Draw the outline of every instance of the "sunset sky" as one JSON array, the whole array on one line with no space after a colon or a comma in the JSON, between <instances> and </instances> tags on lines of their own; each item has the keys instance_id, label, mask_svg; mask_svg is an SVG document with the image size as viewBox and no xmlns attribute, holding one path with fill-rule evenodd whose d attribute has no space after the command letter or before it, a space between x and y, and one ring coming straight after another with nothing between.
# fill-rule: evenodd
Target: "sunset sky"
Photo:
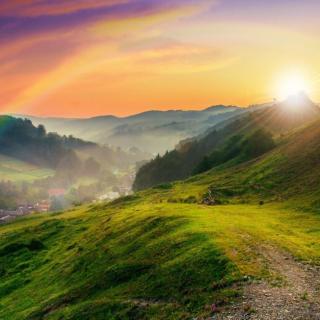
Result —
<instances>
[{"instance_id":1,"label":"sunset sky","mask_svg":"<svg viewBox=\"0 0 320 320\"><path fill-rule=\"evenodd\" d=\"M274 98L281 98L281 88L289 77L299 77L305 84L304 88L314 101L320 102L320 0L122 0L0 0L0 113L23 113L46 116L86 117L104 114L127 115L151 109L200 109L216 104L233 104L242 106L270 101Z\"/></svg>"}]
</instances>

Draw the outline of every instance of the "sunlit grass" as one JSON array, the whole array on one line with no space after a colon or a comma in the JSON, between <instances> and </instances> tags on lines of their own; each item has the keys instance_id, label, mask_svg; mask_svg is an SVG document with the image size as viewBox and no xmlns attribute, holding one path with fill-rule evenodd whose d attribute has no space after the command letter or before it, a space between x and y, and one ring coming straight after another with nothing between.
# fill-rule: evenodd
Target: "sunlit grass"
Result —
<instances>
[{"instance_id":1,"label":"sunlit grass","mask_svg":"<svg viewBox=\"0 0 320 320\"><path fill-rule=\"evenodd\" d=\"M154 199L134 197L116 204L82 207L68 212L48 215L34 215L0 227L0 257L2 269L0 291L1 298L0 317L7 319L38 319L44 316L48 319L77 319L91 316L95 318L113 314L121 315L113 319L174 319L208 314L204 305L236 298L237 290L228 288L231 283L241 280L243 276L266 277L271 275L259 258L259 246L267 244L289 251L298 259L319 263L320 217L315 214L301 212L276 205L227 205L211 207L197 204L167 203L168 192L154 190L159 202L155 203ZM27 249L32 240L40 241L44 248ZM151 301L148 307L137 306L138 301ZM4 250L9 244L13 245L9 253ZM11 250L18 247L17 251Z\"/></svg>"}]
</instances>

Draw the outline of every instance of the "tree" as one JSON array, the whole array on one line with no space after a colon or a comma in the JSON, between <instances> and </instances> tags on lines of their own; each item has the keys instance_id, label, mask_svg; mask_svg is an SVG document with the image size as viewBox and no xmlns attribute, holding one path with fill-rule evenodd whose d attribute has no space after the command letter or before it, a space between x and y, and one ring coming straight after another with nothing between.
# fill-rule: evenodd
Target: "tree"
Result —
<instances>
[{"instance_id":1,"label":"tree","mask_svg":"<svg viewBox=\"0 0 320 320\"><path fill-rule=\"evenodd\" d=\"M46 130L44 126L40 124L37 128L38 134L39 137L42 138L46 136Z\"/></svg>"},{"instance_id":2,"label":"tree","mask_svg":"<svg viewBox=\"0 0 320 320\"><path fill-rule=\"evenodd\" d=\"M65 187L69 186L76 181L76 180L81 172L82 167L82 163L73 150L69 150L69 152L59 161L56 172L55 176L55 180L58 181L60 185Z\"/></svg>"},{"instance_id":3,"label":"tree","mask_svg":"<svg viewBox=\"0 0 320 320\"><path fill-rule=\"evenodd\" d=\"M275 144L273 139L271 133L270 133L263 129L259 129L254 132L244 141L243 145L245 153L248 158L252 158L257 157L269 151L273 148L274 148Z\"/></svg>"},{"instance_id":4,"label":"tree","mask_svg":"<svg viewBox=\"0 0 320 320\"><path fill-rule=\"evenodd\" d=\"M212 168L212 164L209 157L207 156L205 156L201 162L199 164L194 171L194 174L199 174L209 170Z\"/></svg>"}]
</instances>

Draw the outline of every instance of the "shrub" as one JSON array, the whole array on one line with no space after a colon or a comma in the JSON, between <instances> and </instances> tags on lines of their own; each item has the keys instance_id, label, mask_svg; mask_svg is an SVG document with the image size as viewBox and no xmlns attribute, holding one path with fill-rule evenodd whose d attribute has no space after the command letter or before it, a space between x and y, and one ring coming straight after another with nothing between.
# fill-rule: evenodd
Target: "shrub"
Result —
<instances>
[{"instance_id":1,"label":"shrub","mask_svg":"<svg viewBox=\"0 0 320 320\"><path fill-rule=\"evenodd\" d=\"M167 190L172 189L172 184L170 183L162 183L164 184L160 184L154 187L154 189Z\"/></svg>"}]
</instances>

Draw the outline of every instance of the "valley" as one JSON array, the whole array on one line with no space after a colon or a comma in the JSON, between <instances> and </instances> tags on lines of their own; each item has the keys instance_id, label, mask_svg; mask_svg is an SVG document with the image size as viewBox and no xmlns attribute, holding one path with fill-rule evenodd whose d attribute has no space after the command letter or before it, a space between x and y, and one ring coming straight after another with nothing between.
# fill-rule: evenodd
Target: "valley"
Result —
<instances>
[{"instance_id":1,"label":"valley","mask_svg":"<svg viewBox=\"0 0 320 320\"><path fill-rule=\"evenodd\" d=\"M4 222L22 214L20 208L29 207L28 211L23 209L23 215L34 212L63 210L84 203L111 200L119 197L131 194L136 172L151 156L146 139L150 141L154 151L162 152L158 128L163 127L165 134L163 138L167 149L171 147L171 141L178 141L180 136L169 128L173 121L184 130L182 137L192 133L185 131L193 122L197 132L203 132L210 125L219 125L228 119L233 119L246 111L236 107L215 106L201 111L173 111L161 112L151 111L125 118L119 118L106 116L89 119L43 119L31 117L33 122L25 118L6 116L0 116L0 180L2 184L0 191L0 208L3 212L2 217ZM87 141L71 135L72 132L87 137L95 131L118 130L127 126L132 126L122 143L111 145ZM114 142L111 138L102 134L104 142ZM46 203L46 210L35 209L42 203ZM135 138L130 130L138 130L139 137ZM152 137L150 129L154 128L156 136ZM47 126L52 130L61 133L47 132ZM52 190L60 190L57 195ZM156 138L157 144L153 143Z\"/></svg>"},{"instance_id":2,"label":"valley","mask_svg":"<svg viewBox=\"0 0 320 320\"><path fill-rule=\"evenodd\" d=\"M119 148L103 146L71 136L62 136L56 133L47 132L44 126L34 126L30 120L14 118L9 116L0 116L0 202L1 218L10 220L15 217L35 212L45 212L65 209L87 202L111 199L131 193L131 186L133 182L136 163L145 159L146 155L138 150L126 151Z\"/></svg>"}]
</instances>

